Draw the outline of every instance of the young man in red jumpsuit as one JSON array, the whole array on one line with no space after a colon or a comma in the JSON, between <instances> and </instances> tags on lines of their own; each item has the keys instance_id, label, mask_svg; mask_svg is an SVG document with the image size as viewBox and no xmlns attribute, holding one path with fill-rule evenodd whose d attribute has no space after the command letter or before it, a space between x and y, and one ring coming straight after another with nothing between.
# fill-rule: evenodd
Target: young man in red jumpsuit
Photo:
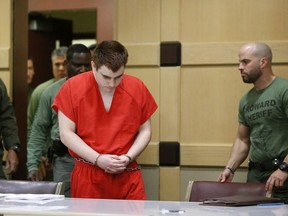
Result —
<instances>
[{"instance_id":1,"label":"young man in red jumpsuit","mask_svg":"<svg viewBox=\"0 0 288 216\"><path fill-rule=\"evenodd\" d=\"M157 105L151 94L142 81L134 77L124 74L124 70L128 59L128 53L126 48L120 43L116 41L102 41L93 52L92 63L92 71L81 74L67 80L60 90L55 98L53 105L53 109L58 113L60 136L62 141L69 149L70 154L74 157L76 162L71 178L71 196L81 198L123 199L138 200L146 199L146 195L144 185L140 168L137 163L136 159L148 144L151 138L151 126L150 119L152 115L157 109Z\"/></svg>"}]
</instances>

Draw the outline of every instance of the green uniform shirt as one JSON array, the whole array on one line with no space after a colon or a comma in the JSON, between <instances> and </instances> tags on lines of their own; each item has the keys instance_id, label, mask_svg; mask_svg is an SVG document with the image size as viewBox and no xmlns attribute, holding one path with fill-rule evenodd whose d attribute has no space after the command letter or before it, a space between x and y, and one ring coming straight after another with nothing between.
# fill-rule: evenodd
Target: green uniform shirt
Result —
<instances>
[{"instance_id":1,"label":"green uniform shirt","mask_svg":"<svg viewBox=\"0 0 288 216\"><path fill-rule=\"evenodd\" d=\"M27 115L27 140L29 140L33 122L34 120L35 114L36 114L39 103L39 102L41 95L46 88L55 82L55 80L54 78L42 83L35 88L30 98L28 106Z\"/></svg>"},{"instance_id":2,"label":"green uniform shirt","mask_svg":"<svg viewBox=\"0 0 288 216\"><path fill-rule=\"evenodd\" d=\"M6 149L8 149L15 145L20 144L20 142L18 134L18 128L16 119L13 106L9 99L8 95L7 94L7 90L5 85L3 81L0 79L0 130L3 141Z\"/></svg>"},{"instance_id":3,"label":"green uniform shirt","mask_svg":"<svg viewBox=\"0 0 288 216\"><path fill-rule=\"evenodd\" d=\"M54 98L63 84L66 80L66 78L63 78L50 86L42 93L36 115L35 116L31 131L30 138L27 145L27 168L29 172L33 170L37 170L40 163L41 157L51 144L48 140L52 141L59 137L59 132L58 119L57 115L51 107L53 102Z\"/></svg>"},{"instance_id":4,"label":"green uniform shirt","mask_svg":"<svg viewBox=\"0 0 288 216\"><path fill-rule=\"evenodd\" d=\"M271 161L275 158L284 158L288 153L288 80L282 78L276 77L270 85L264 89L257 91L253 88L241 99L239 109L239 122L250 128L250 140L251 144L250 151L250 159L254 162L259 163Z\"/></svg>"},{"instance_id":5,"label":"green uniform shirt","mask_svg":"<svg viewBox=\"0 0 288 216\"><path fill-rule=\"evenodd\" d=\"M0 160L1 164L0 174L0 178L4 178L4 174L2 168L2 164L3 150L2 139L5 149L7 150L16 145L20 145L20 142L18 134L18 128L16 119L13 106L9 99L6 87L3 81L0 78L0 136L1 134L0 141Z\"/></svg>"}]
</instances>

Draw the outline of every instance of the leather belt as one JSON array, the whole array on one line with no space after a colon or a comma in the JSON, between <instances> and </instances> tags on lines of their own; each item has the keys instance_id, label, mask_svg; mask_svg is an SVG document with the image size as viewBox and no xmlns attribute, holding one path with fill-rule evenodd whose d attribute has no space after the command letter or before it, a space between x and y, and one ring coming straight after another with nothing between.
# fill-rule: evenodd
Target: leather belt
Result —
<instances>
[{"instance_id":1,"label":"leather belt","mask_svg":"<svg viewBox=\"0 0 288 216\"><path fill-rule=\"evenodd\" d=\"M265 171L274 170L278 169L279 162L282 162L283 160L283 159L281 160L276 158L270 161L266 161L261 163L257 163L250 160L249 159L248 165L248 169L251 170L255 169L261 171Z\"/></svg>"}]
</instances>

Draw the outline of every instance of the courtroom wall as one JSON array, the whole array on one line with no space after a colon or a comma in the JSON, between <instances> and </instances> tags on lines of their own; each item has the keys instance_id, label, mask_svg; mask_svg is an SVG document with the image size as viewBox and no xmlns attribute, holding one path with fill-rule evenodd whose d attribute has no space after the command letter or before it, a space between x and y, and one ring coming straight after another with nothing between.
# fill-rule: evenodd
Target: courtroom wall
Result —
<instances>
[{"instance_id":1,"label":"courtroom wall","mask_svg":"<svg viewBox=\"0 0 288 216\"><path fill-rule=\"evenodd\" d=\"M9 94L11 97L12 91L11 79L12 77L12 72L11 55L12 57L11 50L11 42L12 34L11 36L12 27L11 10L12 6L10 0L2 0L0 3L0 15L1 13L0 26L1 31L0 38L0 77L4 82L7 88Z\"/></svg>"},{"instance_id":2,"label":"courtroom wall","mask_svg":"<svg viewBox=\"0 0 288 216\"><path fill-rule=\"evenodd\" d=\"M137 76L144 80L158 102L159 108L157 112L153 117L153 138L147 150L140 158L143 164L152 165L159 167L159 200L183 200L186 187L189 179L202 180L216 180L219 173L225 165L230 153L231 146L235 137L237 128L237 114L239 98L252 86L243 83L238 70L238 50L243 43L257 41L266 42L272 47L274 54L274 70L277 75L287 77L288 49L288 13L287 15L288 2L284 0L253 0L234 1L226 0L192 0L146 0L140 1L125 0L117 2L117 7L115 39L121 41L128 47L130 55L127 73ZM161 66L161 57L166 54L160 52L167 42L174 44L181 43L181 65ZM165 154L172 160L176 157L172 151L176 149L179 142L179 164L176 159L174 166L168 163ZM237 181L245 181L247 171L243 168L235 177ZM170 56L174 56L178 53L172 47ZM148 178L153 178L152 170ZM166 146L172 144L171 148ZM159 149L164 151L159 153Z\"/></svg>"},{"instance_id":3,"label":"courtroom wall","mask_svg":"<svg viewBox=\"0 0 288 216\"><path fill-rule=\"evenodd\" d=\"M202 180L215 180L227 161L237 128L237 114L239 98L252 86L243 83L238 70L238 50L243 43L258 41L265 42L272 47L274 55L274 70L277 75L287 77L288 51L288 0L244 0L240 1L222 0L128 0L110 1L107 6L107 0L81 1L81 6L74 0L62 0L61 4L56 0L45 1L46 8L41 7L41 0L30 0L29 9L42 10L87 8L92 7L97 9L97 14L102 14L102 19L106 19L106 25L97 26L97 32L101 35L100 39L115 39L121 41L129 50L129 60L126 73L136 76L142 79L151 91L159 106L158 110L152 118L153 136L149 145L138 161L142 164L145 183L149 199L172 200L183 200L186 187L189 179ZM245 181L246 172L245 165L236 173L235 181ZM98 16L97 23L102 23ZM105 29L110 33L106 36ZM105 14L101 8L105 8Z\"/></svg>"}]
</instances>

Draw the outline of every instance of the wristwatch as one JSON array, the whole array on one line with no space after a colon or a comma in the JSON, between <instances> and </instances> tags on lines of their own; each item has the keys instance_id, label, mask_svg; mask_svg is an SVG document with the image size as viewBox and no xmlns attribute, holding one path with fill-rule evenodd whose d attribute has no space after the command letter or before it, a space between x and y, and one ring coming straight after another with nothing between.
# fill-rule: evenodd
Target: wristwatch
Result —
<instances>
[{"instance_id":1,"label":"wristwatch","mask_svg":"<svg viewBox=\"0 0 288 216\"><path fill-rule=\"evenodd\" d=\"M17 144L15 145L10 148L9 149L9 150L13 150L17 153L21 152L20 151L20 145Z\"/></svg>"},{"instance_id":2,"label":"wristwatch","mask_svg":"<svg viewBox=\"0 0 288 216\"><path fill-rule=\"evenodd\" d=\"M286 162L282 162L281 164L280 162L279 169L282 171L288 172L288 164Z\"/></svg>"}]
</instances>

